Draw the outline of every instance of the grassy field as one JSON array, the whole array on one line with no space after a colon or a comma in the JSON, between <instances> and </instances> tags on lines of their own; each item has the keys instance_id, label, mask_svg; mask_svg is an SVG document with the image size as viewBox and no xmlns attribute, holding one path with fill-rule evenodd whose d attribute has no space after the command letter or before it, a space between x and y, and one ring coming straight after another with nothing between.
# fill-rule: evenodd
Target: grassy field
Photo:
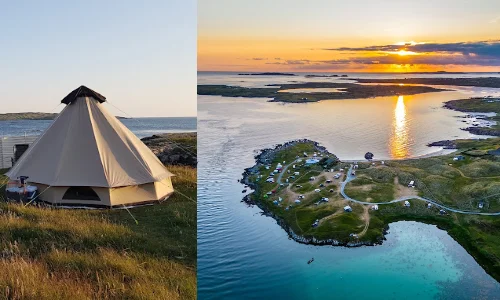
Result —
<instances>
[{"instance_id":1,"label":"grassy field","mask_svg":"<svg viewBox=\"0 0 500 300\"><path fill-rule=\"evenodd\" d=\"M272 98L271 101L278 102L300 103L309 102L315 102L323 100L346 99L368 98L373 97L400 95L410 95L431 92L438 92L444 90L424 86L374 85L362 85L350 83L316 82L308 82L304 83L275 85L271 85L265 88L250 88L234 86L220 85L198 85L197 91L198 95L214 95L230 97L267 98ZM299 89L304 88L341 88L346 90L343 93L331 92L291 93L287 92L279 92L280 90Z\"/></svg>"},{"instance_id":2,"label":"grassy field","mask_svg":"<svg viewBox=\"0 0 500 300\"><path fill-rule=\"evenodd\" d=\"M130 213L137 219L138 225L126 210L74 210L45 208L0 202L0 283L0 299L196 299L196 203L176 193L166 201L160 204L130 209ZM168 166L169 170L176 175L173 179L174 188L196 201L196 169L184 166Z\"/></svg>"},{"instance_id":3,"label":"grassy field","mask_svg":"<svg viewBox=\"0 0 500 300\"><path fill-rule=\"evenodd\" d=\"M318 193L311 192L300 204L289 202L282 202L277 205L272 202L286 194L286 186L277 188L275 184L258 185L254 200L259 202L264 209L271 212L300 236L322 240L334 239L342 243L354 242L367 243L375 243L383 239L384 231L390 223L403 220L434 224L445 230L468 251L485 270L500 282L500 217L490 216L467 215L449 212L441 214L440 209L435 206L428 208L426 202L419 200L409 200L411 207L405 207L402 202L379 205L379 210L372 210L360 204L350 203L337 194L337 190L330 194L328 185ZM384 166L378 162L373 165L369 163L360 163L356 173L356 179L348 183L345 191L350 197L360 200L371 199L372 202L387 202L401 196L410 195L418 195L432 199L447 206L465 210L488 212L500 212L500 157L488 154L489 150L496 150L500 145L500 138L483 140L456 140L457 152L449 155L409 160L385 161ZM302 174L308 170L330 179L341 168L345 168L346 163L338 162L334 167L334 173L326 172L321 165L310 167L299 166L296 170ZM303 189L291 188L296 192L306 192L319 187L320 180L311 184L308 173L305 179L299 179ZM294 156L302 151L291 148L278 153L279 158ZM314 204L322 197L329 197L329 203ZM348 213L343 210L343 205L350 205L354 211ZM416 182L416 189L406 187L412 179ZM270 196L264 194L273 188L277 192ZM311 226L317 219L322 220L317 227ZM453 160L458 155L463 155L463 160ZM484 206L481 210L478 206L481 201ZM271 165L275 164L280 160L276 159ZM291 203L292 207L286 210Z\"/></svg>"}]
</instances>

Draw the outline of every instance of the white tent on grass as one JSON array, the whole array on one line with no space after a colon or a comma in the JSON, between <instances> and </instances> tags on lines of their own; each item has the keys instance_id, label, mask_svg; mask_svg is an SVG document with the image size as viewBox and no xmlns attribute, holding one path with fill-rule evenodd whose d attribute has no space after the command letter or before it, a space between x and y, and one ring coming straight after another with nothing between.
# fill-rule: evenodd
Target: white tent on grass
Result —
<instances>
[{"instance_id":1,"label":"white tent on grass","mask_svg":"<svg viewBox=\"0 0 500 300\"><path fill-rule=\"evenodd\" d=\"M6 174L11 180L23 176L28 176L30 184L37 186L41 200L56 205L63 205L109 207L143 204L168 198L174 191L171 180L171 174L148 147L102 105L107 99L98 93L82 85L60 101L67 105L53 122L23 155L20 159Z\"/></svg>"}]
</instances>

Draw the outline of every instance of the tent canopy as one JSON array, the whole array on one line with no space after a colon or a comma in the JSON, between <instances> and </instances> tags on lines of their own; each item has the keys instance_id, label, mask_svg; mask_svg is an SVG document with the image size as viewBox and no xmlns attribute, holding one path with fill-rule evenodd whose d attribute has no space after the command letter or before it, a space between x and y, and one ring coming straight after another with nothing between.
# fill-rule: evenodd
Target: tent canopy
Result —
<instances>
[{"instance_id":1,"label":"tent canopy","mask_svg":"<svg viewBox=\"0 0 500 300\"><path fill-rule=\"evenodd\" d=\"M64 98L62 102L68 104L54 121L23 155L19 161L5 174L12 179L22 176L29 176L29 181L50 186L86 186L111 188L137 185L161 181L173 175L165 167L146 145L138 138L102 105L106 98L87 87L81 86Z\"/></svg>"}]
</instances>

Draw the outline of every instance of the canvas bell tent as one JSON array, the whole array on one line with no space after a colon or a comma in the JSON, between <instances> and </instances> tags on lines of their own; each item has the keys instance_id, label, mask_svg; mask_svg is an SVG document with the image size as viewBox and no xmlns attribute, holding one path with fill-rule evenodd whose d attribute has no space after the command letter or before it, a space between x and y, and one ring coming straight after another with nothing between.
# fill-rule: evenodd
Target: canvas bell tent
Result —
<instances>
[{"instance_id":1,"label":"canvas bell tent","mask_svg":"<svg viewBox=\"0 0 500 300\"><path fill-rule=\"evenodd\" d=\"M65 205L110 207L140 204L166 199L174 190L171 181L171 174L149 148L104 107L105 97L82 85L60 101L67 105L46 130L28 149L19 160L6 174L10 179L14 180L21 176L29 176L29 183L38 187L39 197L42 201L57 205Z\"/></svg>"}]
</instances>

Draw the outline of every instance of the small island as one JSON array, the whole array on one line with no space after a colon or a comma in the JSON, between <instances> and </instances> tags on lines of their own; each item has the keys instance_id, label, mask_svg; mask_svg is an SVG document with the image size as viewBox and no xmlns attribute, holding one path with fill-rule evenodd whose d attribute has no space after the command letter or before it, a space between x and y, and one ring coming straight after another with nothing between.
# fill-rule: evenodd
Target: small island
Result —
<instances>
[{"instance_id":1,"label":"small island","mask_svg":"<svg viewBox=\"0 0 500 300\"><path fill-rule=\"evenodd\" d=\"M340 75L336 74L330 75L314 74L308 74L304 76L307 78L326 78L343 77L348 77L348 75Z\"/></svg>"},{"instance_id":2,"label":"small island","mask_svg":"<svg viewBox=\"0 0 500 300\"><path fill-rule=\"evenodd\" d=\"M262 73L241 73L237 75L242 76L250 76L248 75L257 76L297 76L296 74L290 73L271 72L264 72Z\"/></svg>"},{"instance_id":3,"label":"small island","mask_svg":"<svg viewBox=\"0 0 500 300\"><path fill-rule=\"evenodd\" d=\"M211 95L229 97L266 98L271 98L270 102L300 103L315 102L327 100L353 99L403 95L411 95L425 93L446 91L445 89L441 89L425 86L385 85L364 85L352 83L316 82L308 82L304 83L282 84L270 84L263 88L250 88L237 86L219 85L198 85L197 91L198 95ZM331 89L332 91L327 92L315 89ZM308 90L305 93L304 89Z\"/></svg>"},{"instance_id":4,"label":"small island","mask_svg":"<svg viewBox=\"0 0 500 300\"><path fill-rule=\"evenodd\" d=\"M243 198L246 203L258 205L266 215L273 217L294 241L307 244L343 246L351 247L382 244L388 231L390 223L405 220L434 224L446 231L469 252L484 269L496 279L500 280L500 175L500 139L481 140L455 140L454 144L457 150L453 154L416 159L379 161L371 160L344 162L314 141L300 140L278 145L274 148L262 150L256 157L256 164L244 172L242 182L245 186L244 194L249 189L254 190Z\"/></svg>"}]
</instances>

